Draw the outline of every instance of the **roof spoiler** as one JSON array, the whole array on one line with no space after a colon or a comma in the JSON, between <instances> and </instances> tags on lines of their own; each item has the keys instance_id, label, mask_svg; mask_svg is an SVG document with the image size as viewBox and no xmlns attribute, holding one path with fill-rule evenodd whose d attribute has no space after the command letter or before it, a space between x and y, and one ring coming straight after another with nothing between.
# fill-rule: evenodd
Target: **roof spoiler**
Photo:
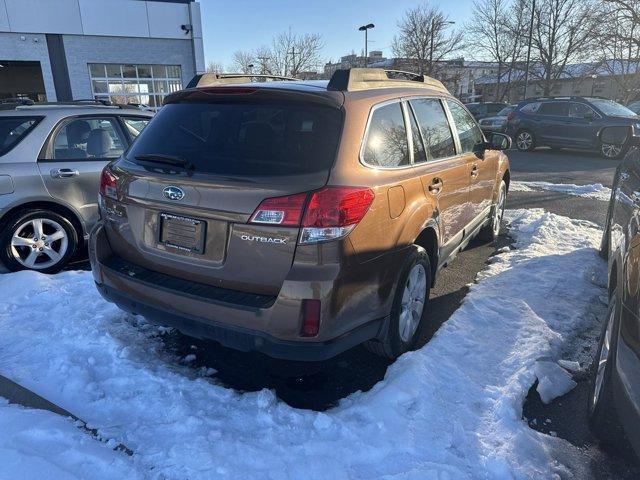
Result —
<instances>
[{"instance_id":1,"label":"roof spoiler","mask_svg":"<svg viewBox=\"0 0 640 480\"><path fill-rule=\"evenodd\" d=\"M218 73L206 73L195 75L188 84L186 88L191 88L213 86L220 86L233 84L256 83L256 82L260 83L270 81L298 81L299 79L291 77L275 75L271 75L234 73L226 73L222 74Z\"/></svg>"},{"instance_id":2,"label":"roof spoiler","mask_svg":"<svg viewBox=\"0 0 640 480\"><path fill-rule=\"evenodd\" d=\"M440 81L428 76L411 72L373 68L353 68L349 69L342 69L336 70L329 82L327 89L335 91L355 91L382 88L409 87L422 87L434 89L445 93L449 93L445 86Z\"/></svg>"}]
</instances>

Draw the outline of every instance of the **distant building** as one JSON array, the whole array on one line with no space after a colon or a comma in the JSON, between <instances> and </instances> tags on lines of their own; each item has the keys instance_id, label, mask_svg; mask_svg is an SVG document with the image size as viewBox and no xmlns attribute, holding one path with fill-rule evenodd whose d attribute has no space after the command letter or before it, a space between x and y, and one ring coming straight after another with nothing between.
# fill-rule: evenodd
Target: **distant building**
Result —
<instances>
[{"instance_id":1,"label":"distant building","mask_svg":"<svg viewBox=\"0 0 640 480\"><path fill-rule=\"evenodd\" d=\"M365 67L365 57L356 55L354 52L352 54L341 57L339 62L334 63L330 62L326 63L324 67L324 78L330 78L336 70L340 69L359 68ZM382 51L373 50L369 52L367 58L366 65L370 67L379 62L388 60L382 55Z\"/></svg>"},{"instance_id":2,"label":"distant building","mask_svg":"<svg viewBox=\"0 0 640 480\"><path fill-rule=\"evenodd\" d=\"M37 101L69 101L75 99L99 98L120 103L141 103L158 106L166 94L183 88L195 74L205 70L200 12L200 4L192 0L19 0L0 0L0 98L27 97Z\"/></svg>"},{"instance_id":3,"label":"distant building","mask_svg":"<svg viewBox=\"0 0 640 480\"><path fill-rule=\"evenodd\" d=\"M605 62L597 62L574 64L568 65L559 79L555 81L550 96L597 96L611 99L627 103L634 99L640 98L640 59L632 62L617 60L609 60ZM498 85L496 73L479 79L476 83L477 94L485 101L495 101L498 97L509 103L516 103L525 98L524 85L525 73L523 68L511 73L510 77L506 74L502 75L498 93ZM526 97L541 97L544 93L543 83L536 78L534 64L529 80ZM625 86L626 90L621 87Z\"/></svg>"}]
</instances>

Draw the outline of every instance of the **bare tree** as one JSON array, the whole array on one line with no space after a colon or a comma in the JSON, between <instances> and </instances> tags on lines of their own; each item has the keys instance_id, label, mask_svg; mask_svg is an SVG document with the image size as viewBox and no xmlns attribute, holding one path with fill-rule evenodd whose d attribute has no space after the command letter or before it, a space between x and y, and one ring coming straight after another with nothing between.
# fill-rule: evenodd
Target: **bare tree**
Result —
<instances>
[{"instance_id":1,"label":"bare tree","mask_svg":"<svg viewBox=\"0 0 640 480\"><path fill-rule=\"evenodd\" d=\"M272 40L269 63L271 72L286 76L297 76L300 72L309 70L316 69L320 63L320 53L324 45L320 34L308 34L298 35L289 30L278 35Z\"/></svg>"},{"instance_id":2,"label":"bare tree","mask_svg":"<svg viewBox=\"0 0 640 480\"><path fill-rule=\"evenodd\" d=\"M255 63L255 58L254 53L245 51L236 51L233 55L233 69L238 73L252 73L252 69Z\"/></svg>"},{"instance_id":3,"label":"bare tree","mask_svg":"<svg viewBox=\"0 0 640 480\"><path fill-rule=\"evenodd\" d=\"M593 58L593 42L598 19L592 0L538 0L534 14L533 45L535 52L537 67L533 67L530 73L535 78L539 80L543 88L543 95L548 96L559 78L567 73L567 65Z\"/></svg>"},{"instance_id":4,"label":"bare tree","mask_svg":"<svg viewBox=\"0 0 640 480\"><path fill-rule=\"evenodd\" d=\"M466 28L467 40L467 45L473 49L474 54L482 58L497 63L496 85L494 94L496 102L502 100L509 95L511 77L523 53L527 34L526 29L526 16L522 7L526 0L518 0L512 3L508 0L475 0L473 5L472 19ZM501 91L502 79L506 79L505 89Z\"/></svg>"},{"instance_id":5,"label":"bare tree","mask_svg":"<svg viewBox=\"0 0 640 480\"><path fill-rule=\"evenodd\" d=\"M415 64L418 72L422 74L437 75L437 64L463 48L463 34L459 32L448 33L449 18L437 7L425 3L417 7L407 10L402 18L398 23L399 33L393 40L392 49L395 56L412 60Z\"/></svg>"},{"instance_id":6,"label":"bare tree","mask_svg":"<svg viewBox=\"0 0 640 480\"><path fill-rule=\"evenodd\" d=\"M207 65L206 70L207 72L216 73L220 73L224 72L224 67L222 63L221 62L213 61L209 61Z\"/></svg>"},{"instance_id":7,"label":"bare tree","mask_svg":"<svg viewBox=\"0 0 640 480\"><path fill-rule=\"evenodd\" d=\"M620 100L625 104L631 101L640 94L640 0L609 0L602 3L599 10L599 18L611 18L616 20L600 24L597 31L597 46L600 61L598 67L606 71L615 82L621 94Z\"/></svg>"}]
</instances>

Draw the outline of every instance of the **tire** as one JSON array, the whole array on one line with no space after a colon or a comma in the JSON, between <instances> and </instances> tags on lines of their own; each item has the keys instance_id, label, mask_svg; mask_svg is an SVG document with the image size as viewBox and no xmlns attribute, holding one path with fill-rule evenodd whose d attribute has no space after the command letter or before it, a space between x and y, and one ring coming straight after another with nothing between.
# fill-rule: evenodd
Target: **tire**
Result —
<instances>
[{"instance_id":1,"label":"tire","mask_svg":"<svg viewBox=\"0 0 640 480\"><path fill-rule=\"evenodd\" d=\"M617 345L617 339L620 326L620 307L616 289L611 296L609 309L604 324L597 352L591 371L592 376L588 400L588 421L590 430L602 442L611 445L621 445L624 435L616 413L613 391L613 379Z\"/></svg>"},{"instance_id":2,"label":"tire","mask_svg":"<svg viewBox=\"0 0 640 480\"><path fill-rule=\"evenodd\" d=\"M522 129L516 133L515 142L517 148L521 151L525 151L530 152L534 150L536 146L535 136L530 130L526 129Z\"/></svg>"},{"instance_id":3,"label":"tire","mask_svg":"<svg viewBox=\"0 0 640 480\"><path fill-rule=\"evenodd\" d=\"M600 146L600 153L602 157L606 159L615 160L619 159L626 153L623 146L603 143Z\"/></svg>"},{"instance_id":4,"label":"tire","mask_svg":"<svg viewBox=\"0 0 640 480\"><path fill-rule=\"evenodd\" d=\"M23 210L12 217L5 225L4 231L0 236L0 259L10 271L27 270L32 270L44 273L56 273L65 267L76 251L78 244L78 234L69 220L55 212L44 210ZM35 237L36 231L40 232L39 238Z\"/></svg>"},{"instance_id":5,"label":"tire","mask_svg":"<svg viewBox=\"0 0 640 480\"><path fill-rule=\"evenodd\" d=\"M500 229L506 203L507 189L505 181L503 179L500 184L497 203L492 206L488 220L488 224L482 227L476 236L482 241L489 242L493 242L499 237Z\"/></svg>"},{"instance_id":6,"label":"tire","mask_svg":"<svg viewBox=\"0 0 640 480\"><path fill-rule=\"evenodd\" d=\"M432 272L429 257L425 250L418 245L414 245L412 251L408 255L400 274L386 331L383 339L374 339L365 343L365 347L374 354L390 359L394 359L414 348L417 340L426 325L427 309L432 277ZM413 309L423 303L419 314ZM411 291L410 280L414 281L414 287L418 289ZM414 296L412 301L411 296L413 292Z\"/></svg>"}]
</instances>

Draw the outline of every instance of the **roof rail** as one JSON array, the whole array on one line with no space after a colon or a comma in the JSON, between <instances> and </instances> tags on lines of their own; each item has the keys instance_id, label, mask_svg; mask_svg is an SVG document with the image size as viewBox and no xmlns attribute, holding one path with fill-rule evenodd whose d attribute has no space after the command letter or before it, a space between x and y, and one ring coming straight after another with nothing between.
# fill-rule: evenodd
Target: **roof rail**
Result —
<instances>
[{"instance_id":1,"label":"roof rail","mask_svg":"<svg viewBox=\"0 0 640 480\"><path fill-rule=\"evenodd\" d=\"M594 95L581 95L575 96L577 95L569 96L565 95L563 96L553 96L531 97L527 98L526 101L549 100L584 100L589 98L604 99L609 99L606 97Z\"/></svg>"},{"instance_id":2,"label":"roof rail","mask_svg":"<svg viewBox=\"0 0 640 480\"><path fill-rule=\"evenodd\" d=\"M354 91L381 88L408 87L423 87L430 88L444 92L449 93L445 86L440 81L428 76L411 72L373 68L353 68L349 69L337 69L330 79L327 89L337 91Z\"/></svg>"},{"instance_id":3,"label":"roof rail","mask_svg":"<svg viewBox=\"0 0 640 480\"><path fill-rule=\"evenodd\" d=\"M116 108L123 109L140 109L139 105L127 104L116 104L107 100L91 99L77 99L79 100L48 102L14 103L8 103L14 107L31 107L35 108L42 107L67 106L84 106L84 105Z\"/></svg>"},{"instance_id":4,"label":"roof rail","mask_svg":"<svg viewBox=\"0 0 640 480\"><path fill-rule=\"evenodd\" d=\"M189 83L186 88L204 87L209 86L234 84L260 82L275 81L299 81L300 79L284 76L277 75L255 74L233 73L212 73L199 74L195 75Z\"/></svg>"}]
</instances>

